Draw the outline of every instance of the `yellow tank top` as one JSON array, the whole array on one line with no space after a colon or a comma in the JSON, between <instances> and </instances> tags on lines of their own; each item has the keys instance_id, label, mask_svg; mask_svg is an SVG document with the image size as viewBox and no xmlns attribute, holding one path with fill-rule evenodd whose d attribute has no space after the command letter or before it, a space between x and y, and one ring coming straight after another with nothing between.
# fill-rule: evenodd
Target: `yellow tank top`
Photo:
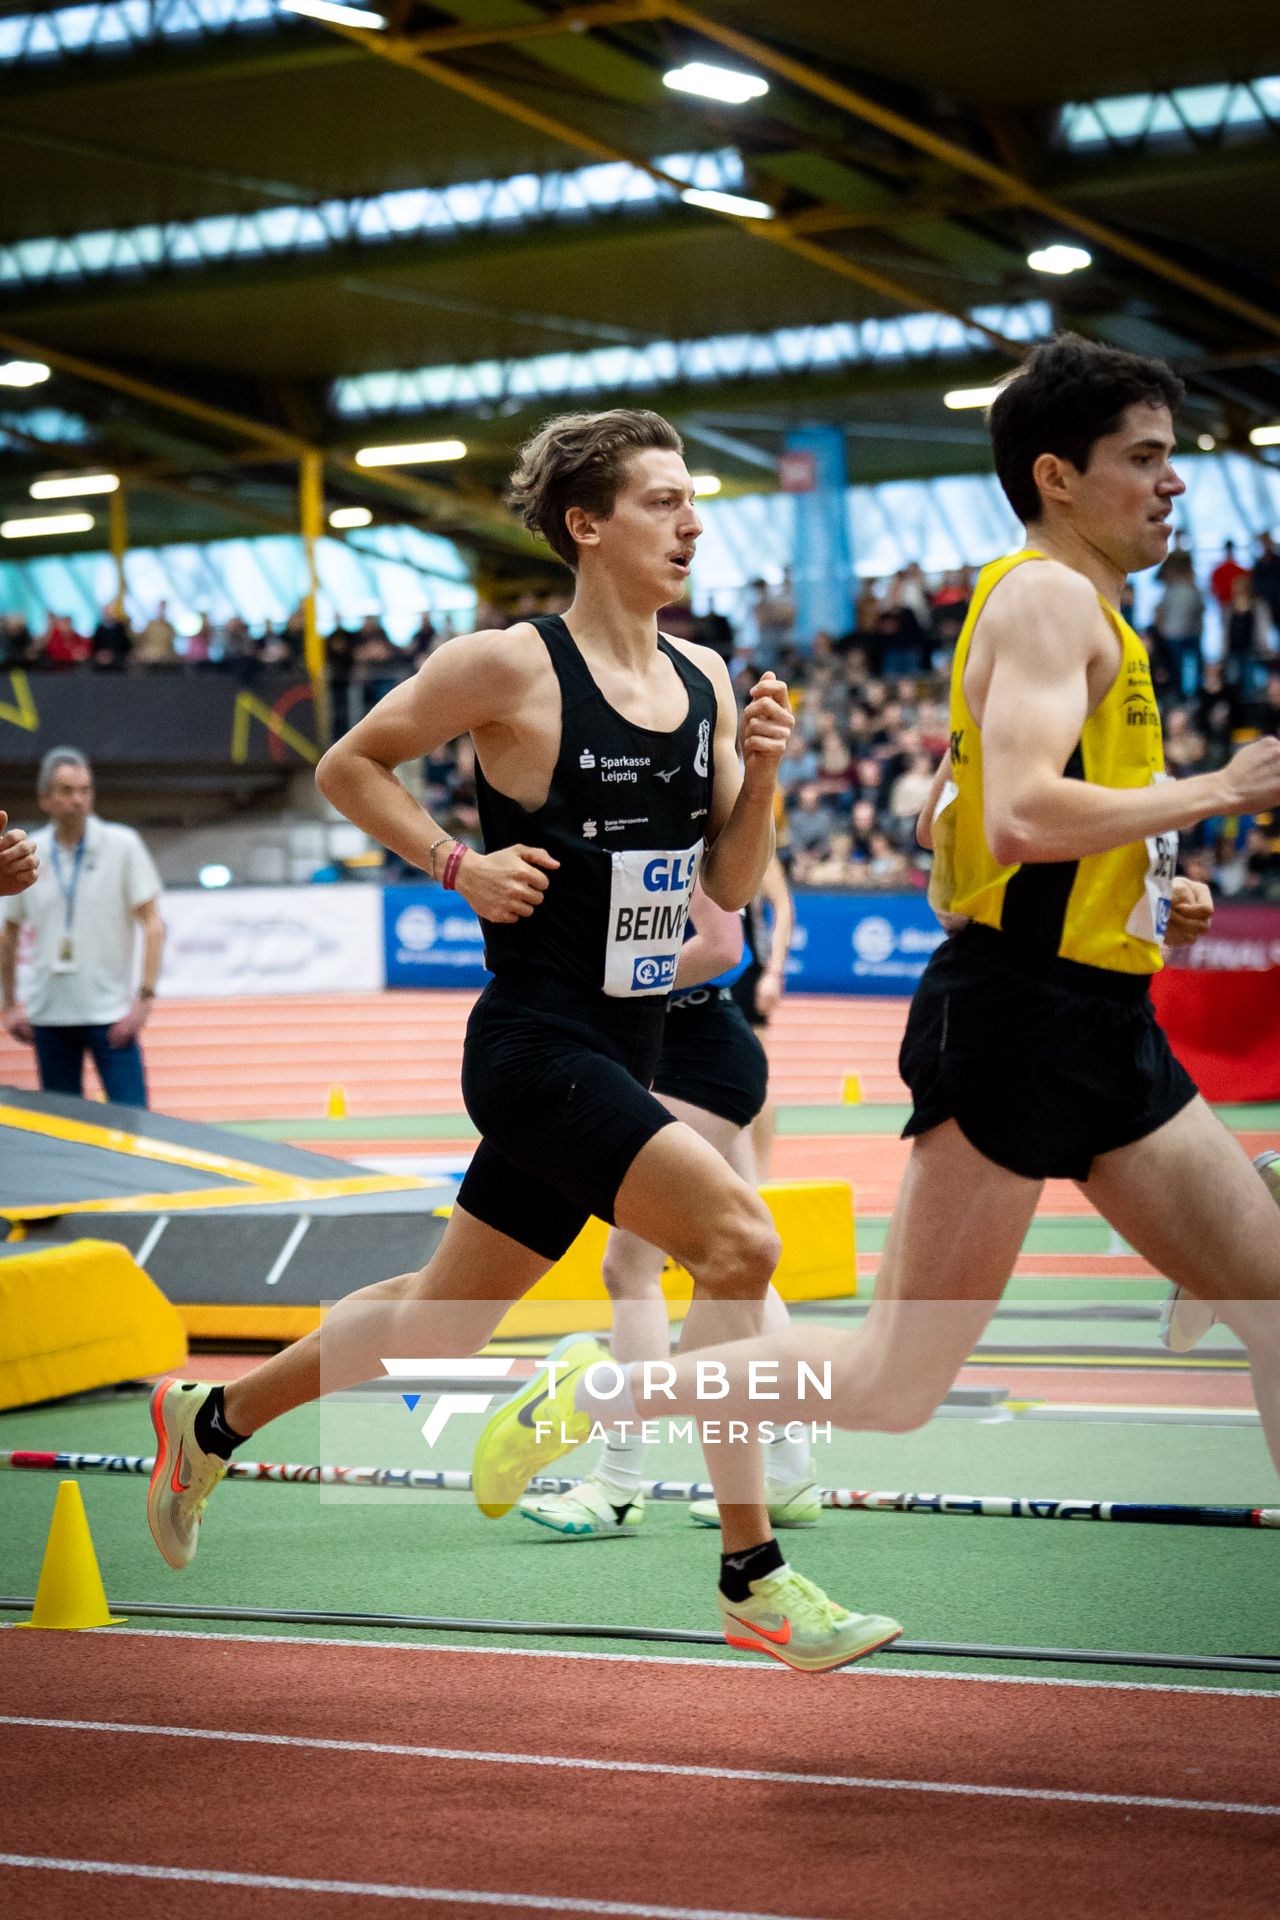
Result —
<instances>
[{"instance_id":1,"label":"yellow tank top","mask_svg":"<svg viewBox=\"0 0 1280 1920\"><path fill-rule=\"evenodd\" d=\"M1000 865L992 856L984 834L982 736L964 697L963 682L973 632L990 592L1015 566L1047 557L1024 549L983 568L954 655L950 700L950 780L934 821L934 862L929 899L939 914L960 916L1014 936L1025 947L1088 965L1134 975L1161 969L1161 939L1177 849L1177 834L1165 834L1110 851L1065 862ZM1099 596L1100 609L1121 643L1123 658L1114 682L1085 724L1065 775L1112 788L1140 787L1164 777L1162 735L1147 653L1142 641L1113 606Z\"/></svg>"}]
</instances>

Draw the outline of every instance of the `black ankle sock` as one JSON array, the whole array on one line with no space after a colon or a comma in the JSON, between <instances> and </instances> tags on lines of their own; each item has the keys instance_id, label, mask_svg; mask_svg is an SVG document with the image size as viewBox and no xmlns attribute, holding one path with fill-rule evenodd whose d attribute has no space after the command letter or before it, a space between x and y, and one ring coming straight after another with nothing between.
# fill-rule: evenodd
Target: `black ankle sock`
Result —
<instances>
[{"instance_id":1,"label":"black ankle sock","mask_svg":"<svg viewBox=\"0 0 1280 1920\"><path fill-rule=\"evenodd\" d=\"M720 1590L726 1599L740 1605L751 1597L750 1583L782 1569L786 1563L775 1539L771 1538L760 1544L738 1553L721 1555Z\"/></svg>"},{"instance_id":2,"label":"black ankle sock","mask_svg":"<svg viewBox=\"0 0 1280 1920\"><path fill-rule=\"evenodd\" d=\"M248 1436L240 1435L231 1428L225 1416L223 1387L215 1386L209 1392L196 1412L193 1425L195 1441L205 1451L225 1460L229 1460L235 1448L243 1443Z\"/></svg>"}]
</instances>

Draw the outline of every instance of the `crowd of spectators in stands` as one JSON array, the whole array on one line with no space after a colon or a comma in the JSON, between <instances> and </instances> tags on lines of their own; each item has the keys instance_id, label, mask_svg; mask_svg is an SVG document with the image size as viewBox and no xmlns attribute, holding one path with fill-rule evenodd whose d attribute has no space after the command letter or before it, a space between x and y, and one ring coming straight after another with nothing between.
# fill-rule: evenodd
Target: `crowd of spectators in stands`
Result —
<instances>
[{"instance_id":1,"label":"crowd of spectators in stands","mask_svg":"<svg viewBox=\"0 0 1280 1920\"><path fill-rule=\"evenodd\" d=\"M974 573L962 568L931 583L916 564L883 581L862 582L851 627L846 633L798 634L792 584L756 582L737 630L724 614L675 605L661 616L662 629L715 647L727 660L741 696L765 668L776 670L792 689L798 724L781 769L780 846L794 885L901 890L926 886L928 858L915 843L915 820L949 736L948 681L950 658L973 592ZM1243 739L1280 730L1280 547L1263 534L1247 566L1230 543L1202 583L1180 537L1155 577L1155 599L1145 632L1164 721L1166 762L1175 777L1219 767ZM53 614L39 639L14 615L0 619L0 668L223 671L247 684L268 668L299 671L303 663L303 613L255 637L239 618L216 630L208 619L180 642L162 604L136 633L108 607L92 636L78 635L67 617ZM375 615L325 636L335 724L350 725L451 635L426 613L407 645L393 642ZM1182 869L1229 898L1280 900L1280 816L1210 821L1182 836ZM425 799L452 830L467 838L478 835L473 752L465 739L424 762ZM528 598L512 609L480 605L475 626L504 626L537 612L563 612L567 598Z\"/></svg>"}]
</instances>

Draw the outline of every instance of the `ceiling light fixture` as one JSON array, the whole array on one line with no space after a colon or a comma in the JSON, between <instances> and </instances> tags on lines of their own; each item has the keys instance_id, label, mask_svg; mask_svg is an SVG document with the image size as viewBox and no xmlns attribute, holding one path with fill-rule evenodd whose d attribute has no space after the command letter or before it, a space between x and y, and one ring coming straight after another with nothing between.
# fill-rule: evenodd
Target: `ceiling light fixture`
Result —
<instances>
[{"instance_id":1,"label":"ceiling light fixture","mask_svg":"<svg viewBox=\"0 0 1280 1920\"><path fill-rule=\"evenodd\" d=\"M716 190L689 187L683 190L680 197L685 203L742 218L766 220L774 217L775 211L773 207L762 201Z\"/></svg>"},{"instance_id":2,"label":"ceiling light fixture","mask_svg":"<svg viewBox=\"0 0 1280 1920\"><path fill-rule=\"evenodd\" d=\"M120 483L119 476L113 473L88 473L84 474L47 477L33 482L29 490L31 497L38 500L58 499L112 493L118 490Z\"/></svg>"},{"instance_id":3,"label":"ceiling light fixture","mask_svg":"<svg viewBox=\"0 0 1280 1920\"><path fill-rule=\"evenodd\" d=\"M78 533L90 531L95 525L94 517L86 513L67 513L52 515L23 517L0 522L0 538L15 539Z\"/></svg>"},{"instance_id":4,"label":"ceiling light fixture","mask_svg":"<svg viewBox=\"0 0 1280 1920\"><path fill-rule=\"evenodd\" d=\"M31 387L49 379L51 370L45 363L14 359L0 364L0 385L17 388Z\"/></svg>"},{"instance_id":5,"label":"ceiling light fixture","mask_svg":"<svg viewBox=\"0 0 1280 1920\"><path fill-rule=\"evenodd\" d=\"M339 4L337 0L279 0L282 10L318 19L329 23L373 30L385 30L387 22L383 16L366 9Z\"/></svg>"},{"instance_id":6,"label":"ceiling light fixture","mask_svg":"<svg viewBox=\"0 0 1280 1920\"><path fill-rule=\"evenodd\" d=\"M1056 243L1032 252L1027 256L1027 263L1034 271L1056 275L1065 275L1088 268L1092 263L1092 256L1086 249L1070 244Z\"/></svg>"},{"instance_id":7,"label":"ceiling light fixture","mask_svg":"<svg viewBox=\"0 0 1280 1920\"><path fill-rule=\"evenodd\" d=\"M709 497L719 494L722 489L722 482L718 476L709 474L694 474L690 476L695 497Z\"/></svg>"},{"instance_id":8,"label":"ceiling light fixture","mask_svg":"<svg viewBox=\"0 0 1280 1920\"><path fill-rule=\"evenodd\" d=\"M943 399L945 407L951 410L959 410L981 408L991 405L1002 390L1004 383L991 386L951 390L944 394Z\"/></svg>"},{"instance_id":9,"label":"ceiling light fixture","mask_svg":"<svg viewBox=\"0 0 1280 1920\"><path fill-rule=\"evenodd\" d=\"M1280 445L1280 423L1252 428L1249 436L1251 444L1258 446Z\"/></svg>"},{"instance_id":10,"label":"ceiling light fixture","mask_svg":"<svg viewBox=\"0 0 1280 1920\"><path fill-rule=\"evenodd\" d=\"M1197 445L1202 452L1211 452L1216 448L1217 442L1215 436L1208 432L1203 432L1198 436Z\"/></svg>"},{"instance_id":11,"label":"ceiling light fixture","mask_svg":"<svg viewBox=\"0 0 1280 1920\"><path fill-rule=\"evenodd\" d=\"M768 83L758 76L728 69L704 62L691 62L679 68L670 70L663 75L664 85L670 89L696 95L727 104L742 104L751 99L761 97L769 91Z\"/></svg>"},{"instance_id":12,"label":"ceiling light fixture","mask_svg":"<svg viewBox=\"0 0 1280 1920\"><path fill-rule=\"evenodd\" d=\"M329 526L338 529L347 529L367 526L372 522L373 516L371 510L366 507L356 506L335 508L329 515Z\"/></svg>"},{"instance_id":13,"label":"ceiling light fixture","mask_svg":"<svg viewBox=\"0 0 1280 1920\"><path fill-rule=\"evenodd\" d=\"M457 460L465 457L467 451L466 444L456 438L439 441L398 445L368 447L357 451L354 457L357 465L368 468L392 465L422 464Z\"/></svg>"}]
</instances>

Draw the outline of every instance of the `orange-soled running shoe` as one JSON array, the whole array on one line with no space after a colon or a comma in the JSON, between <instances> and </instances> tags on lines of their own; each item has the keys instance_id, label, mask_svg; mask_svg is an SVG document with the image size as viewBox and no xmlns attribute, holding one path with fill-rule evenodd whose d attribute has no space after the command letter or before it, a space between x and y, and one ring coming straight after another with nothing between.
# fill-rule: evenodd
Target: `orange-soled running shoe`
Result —
<instances>
[{"instance_id":1,"label":"orange-soled running shoe","mask_svg":"<svg viewBox=\"0 0 1280 1920\"><path fill-rule=\"evenodd\" d=\"M904 1631L899 1623L888 1616L854 1614L841 1607L806 1577L787 1567L751 1582L751 1599L738 1603L717 1594L724 1638L731 1646L764 1654L802 1672L823 1672L849 1664L888 1644Z\"/></svg>"},{"instance_id":2,"label":"orange-soled running shoe","mask_svg":"<svg viewBox=\"0 0 1280 1920\"><path fill-rule=\"evenodd\" d=\"M184 1569L195 1556L202 1517L208 1498L225 1473L229 1462L201 1448L194 1438L195 1415L213 1388L204 1383L171 1379L158 1384L151 1397L151 1414L156 1436L156 1460L149 1487L147 1509L150 1530L161 1554L174 1569Z\"/></svg>"}]
</instances>

